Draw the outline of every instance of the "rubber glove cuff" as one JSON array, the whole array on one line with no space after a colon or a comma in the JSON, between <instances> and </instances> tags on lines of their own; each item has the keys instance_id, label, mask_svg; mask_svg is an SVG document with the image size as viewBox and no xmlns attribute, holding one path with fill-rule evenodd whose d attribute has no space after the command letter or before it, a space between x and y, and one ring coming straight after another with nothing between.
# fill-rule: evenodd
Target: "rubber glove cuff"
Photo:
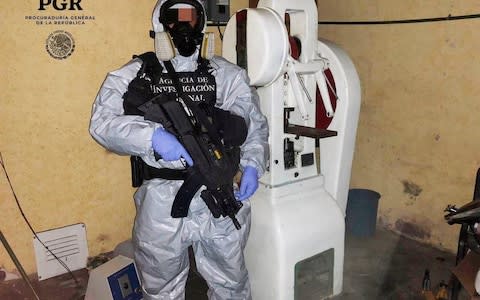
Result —
<instances>
[{"instance_id":1,"label":"rubber glove cuff","mask_svg":"<svg viewBox=\"0 0 480 300\"><path fill-rule=\"evenodd\" d=\"M236 193L236 198L240 201L246 200L254 194L258 187L258 172L256 168L251 166L246 166L243 171L242 178L241 176L240 188L238 193Z\"/></svg>"}]
</instances>

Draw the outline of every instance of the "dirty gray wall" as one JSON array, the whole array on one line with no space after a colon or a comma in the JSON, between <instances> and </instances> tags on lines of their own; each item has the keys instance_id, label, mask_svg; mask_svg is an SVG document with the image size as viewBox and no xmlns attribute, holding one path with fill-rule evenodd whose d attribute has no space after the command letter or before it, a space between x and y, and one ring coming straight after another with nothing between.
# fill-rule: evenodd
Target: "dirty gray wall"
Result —
<instances>
[{"instance_id":1,"label":"dirty gray wall","mask_svg":"<svg viewBox=\"0 0 480 300\"><path fill-rule=\"evenodd\" d=\"M376 190L381 194L379 217L381 224L398 232L433 245L455 251L459 226L448 226L443 218L443 211L448 203L463 204L472 200L476 169L480 167L480 141L478 137L480 102L478 98L480 91L480 57L477 52L480 47L479 18L469 20L429 23L386 25L319 25L319 35L335 42L348 52L358 70L362 86L362 103L352 175L351 186ZM476 14L480 12L477 3L464 1L418 1L348 0L344 1L319 0L319 19L340 21L416 19L453 15Z\"/></svg>"}]
</instances>

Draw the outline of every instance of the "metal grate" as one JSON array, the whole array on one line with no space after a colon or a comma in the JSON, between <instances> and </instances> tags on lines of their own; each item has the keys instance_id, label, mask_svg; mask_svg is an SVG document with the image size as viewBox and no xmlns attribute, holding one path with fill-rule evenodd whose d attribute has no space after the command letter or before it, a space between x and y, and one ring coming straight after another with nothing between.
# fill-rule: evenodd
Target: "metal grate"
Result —
<instances>
[{"instance_id":1,"label":"metal grate","mask_svg":"<svg viewBox=\"0 0 480 300\"><path fill-rule=\"evenodd\" d=\"M48 247L49 251L45 249L45 253L48 261L55 260L54 253L57 258L63 259L67 259L69 255L70 256L80 253L80 248L78 241L78 237L75 235L72 235L64 237L43 242Z\"/></svg>"},{"instance_id":2,"label":"metal grate","mask_svg":"<svg viewBox=\"0 0 480 300\"><path fill-rule=\"evenodd\" d=\"M334 258L334 249L330 249L299 262L295 266L295 286L294 288L295 300L318 300L327 298L333 294L333 280Z\"/></svg>"},{"instance_id":3,"label":"metal grate","mask_svg":"<svg viewBox=\"0 0 480 300\"><path fill-rule=\"evenodd\" d=\"M87 246L85 224L76 224L73 225L41 232L36 234L38 237L48 249L47 249L34 237L33 241L36 259L38 279L43 280L69 272L57 259L61 260L71 271L82 269L86 267L88 255L88 250Z\"/></svg>"}]
</instances>

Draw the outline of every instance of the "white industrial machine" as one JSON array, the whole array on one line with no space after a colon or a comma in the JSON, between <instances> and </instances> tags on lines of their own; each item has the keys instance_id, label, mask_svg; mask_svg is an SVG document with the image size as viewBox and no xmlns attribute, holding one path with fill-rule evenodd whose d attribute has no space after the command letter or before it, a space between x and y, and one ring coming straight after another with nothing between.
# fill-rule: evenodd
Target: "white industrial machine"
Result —
<instances>
[{"instance_id":1,"label":"white industrial machine","mask_svg":"<svg viewBox=\"0 0 480 300\"><path fill-rule=\"evenodd\" d=\"M261 179L261 186L252 199L252 227L246 251L246 257L254 300L292 300L321 299L337 295L342 291L345 229L344 221L361 96L359 79L354 66L346 53L330 42L318 40L318 11L314 0L260 0L258 7L239 11L228 21L223 42L223 57L247 69L252 85L256 87L259 95L262 112L267 116L270 130L270 158L268 171ZM327 128L316 128L317 103L320 105L329 124ZM320 157L316 155L316 139L319 139Z\"/></svg>"}]
</instances>

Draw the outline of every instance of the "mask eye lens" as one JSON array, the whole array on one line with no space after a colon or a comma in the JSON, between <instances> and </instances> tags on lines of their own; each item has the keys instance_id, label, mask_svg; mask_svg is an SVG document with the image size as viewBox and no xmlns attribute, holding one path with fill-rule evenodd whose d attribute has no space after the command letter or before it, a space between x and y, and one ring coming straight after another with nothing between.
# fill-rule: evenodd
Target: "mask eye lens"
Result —
<instances>
[{"instance_id":1,"label":"mask eye lens","mask_svg":"<svg viewBox=\"0 0 480 300\"><path fill-rule=\"evenodd\" d=\"M168 9L165 14L165 23L168 24L173 24L178 22L178 9Z\"/></svg>"}]
</instances>

